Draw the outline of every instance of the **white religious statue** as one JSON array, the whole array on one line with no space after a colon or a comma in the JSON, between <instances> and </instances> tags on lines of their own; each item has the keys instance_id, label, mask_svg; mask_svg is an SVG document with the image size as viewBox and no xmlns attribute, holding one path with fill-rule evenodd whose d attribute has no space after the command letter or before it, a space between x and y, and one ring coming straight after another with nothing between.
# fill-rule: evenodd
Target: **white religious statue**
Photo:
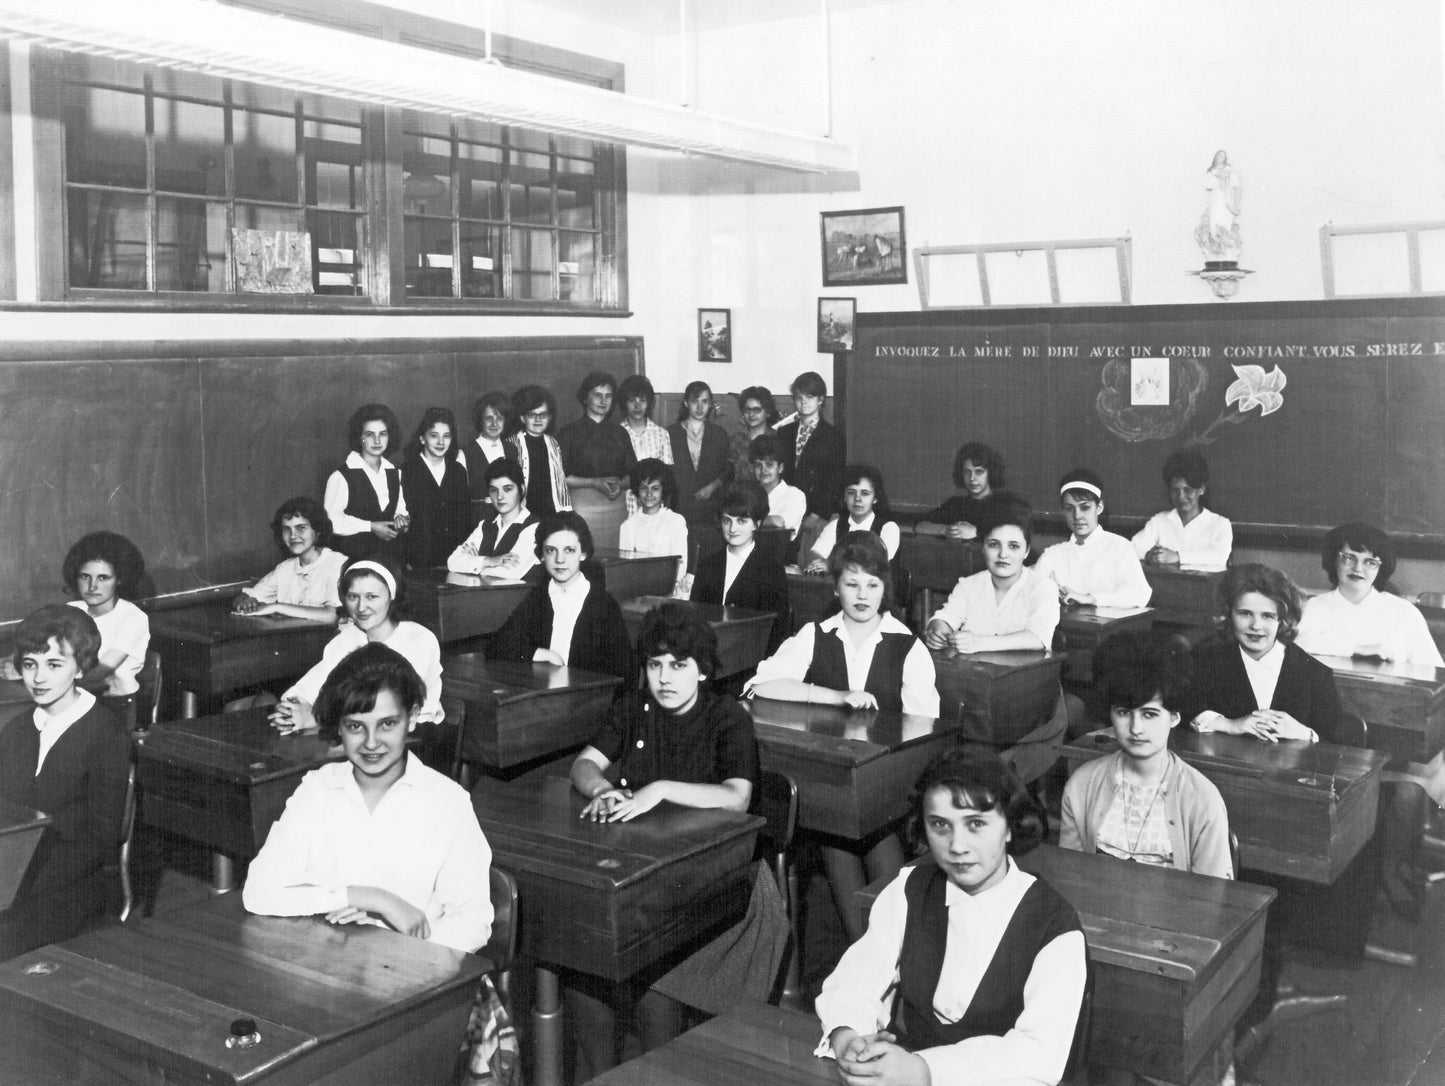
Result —
<instances>
[{"instance_id":1,"label":"white religious statue","mask_svg":"<svg viewBox=\"0 0 1445 1086\"><path fill-rule=\"evenodd\" d=\"M1194 233L1195 239L1208 262L1236 261L1242 248L1242 240L1237 219L1241 209L1242 179L1238 170L1229 163L1226 151L1220 150L1215 155L1205 177L1205 188L1208 194L1208 202Z\"/></svg>"}]
</instances>

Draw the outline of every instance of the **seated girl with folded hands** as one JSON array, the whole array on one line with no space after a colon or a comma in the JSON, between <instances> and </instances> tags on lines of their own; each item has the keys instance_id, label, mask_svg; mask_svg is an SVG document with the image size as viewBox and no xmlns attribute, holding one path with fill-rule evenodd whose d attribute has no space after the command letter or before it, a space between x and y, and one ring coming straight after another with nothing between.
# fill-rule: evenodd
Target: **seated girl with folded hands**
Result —
<instances>
[{"instance_id":1,"label":"seated girl with folded hands","mask_svg":"<svg viewBox=\"0 0 1445 1086\"><path fill-rule=\"evenodd\" d=\"M966 653L1050 648L1061 611L1056 585L1023 565L1031 547L1031 512L1026 503L1016 499L984 537L983 550L986 570L960 579L942 608L928 622L923 639L930 648Z\"/></svg>"}]
</instances>

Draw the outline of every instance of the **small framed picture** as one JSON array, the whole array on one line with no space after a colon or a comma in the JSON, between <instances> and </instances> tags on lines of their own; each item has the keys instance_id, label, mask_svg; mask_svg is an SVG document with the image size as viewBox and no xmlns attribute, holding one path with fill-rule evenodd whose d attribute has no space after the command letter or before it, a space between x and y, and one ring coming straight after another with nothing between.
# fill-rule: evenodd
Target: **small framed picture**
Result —
<instances>
[{"instance_id":1,"label":"small framed picture","mask_svg":"<svg viewBox=\"0 0 1445 1086\"><path fill-rule=\"evenodd\" d=\"M730 309L700 308L698 312L698 361L713 362L731 362L730 321Z\"/></svg>"},{"instance_id":2,"label":"small framed picture","mask_svg":"<svg viewBox=\"0 0 1445 1086\"><path fill-rule=\"evenodd\" d=\"M821 353L835 354L853 351L856 311L856 300L852 298L832 297L819 297L818 302L817 350Z\"/></svg>"},{"instance_id":3,"label":"small framed picture","mask_svg":"<svg viewBox=\"0 0 1445 1086\"><path fill-rule=\"evenodd\" d=\"M821 213L823 287L866 285L907 284L906 244L903 207L898 207Z\"/></svg>"}]
</instances>

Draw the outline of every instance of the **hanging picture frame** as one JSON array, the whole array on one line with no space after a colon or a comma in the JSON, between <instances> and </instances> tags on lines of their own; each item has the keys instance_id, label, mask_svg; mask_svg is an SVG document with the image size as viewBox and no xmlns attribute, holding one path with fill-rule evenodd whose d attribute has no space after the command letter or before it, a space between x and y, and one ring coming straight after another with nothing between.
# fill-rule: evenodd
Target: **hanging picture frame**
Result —
<instances>
[{"instance_id":1,"label":"hanging picture frame","mask_svg":"<svg viewBox=\"0 0 1445 1086\"><path fill-rule=\"evenodd\" d=\"M903 206L821 213L823 287L907 284L906 243Z\"/></svg>"}]
</instances>

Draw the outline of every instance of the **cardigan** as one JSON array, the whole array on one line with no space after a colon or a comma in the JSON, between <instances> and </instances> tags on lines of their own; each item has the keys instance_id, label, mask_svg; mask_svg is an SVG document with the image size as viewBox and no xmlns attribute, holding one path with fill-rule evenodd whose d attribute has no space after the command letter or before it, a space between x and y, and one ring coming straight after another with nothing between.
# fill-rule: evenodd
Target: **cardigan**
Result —
<instances>
[{"instance_id":1,"label":"cardigan","mask_svg":"<svg viewBox=\"0 0 1445 1086\"><path fill-rule=\"evenodd\" d=\"M727 605L772 613L776 616L768 645L769 655L780 645L787 626L790 609L786 577L782 564L775 557L770 560L763 547L754 546L741 567L724 599L723 593L727 548L704 555L698 561L690 597L695 602Z\"/></svg>"},{"instance_id":2,"label":"cardigan","mask_svg":"<svg viewBox=\"0 0 1445 1086\"><path fill-rule=\"evenodd\" d=\"M732 478L732 464L729 454L728 434L720 427L709 422L704 425L701 453L695 468L693 463L686 432L682 423L678 422L667 427L672 449L674 473L678 488L678 510L689 523L703 521L716 524L723 489ZM715 481L721 481L723 485L706 502L695 499L697 491Z\"/></svg>"},{"instance_id":3,"label":"cardigan","mask_svg":"<svg viewBox=\"0 0 1445 1086\"><path fill-rule=\"evenodd\" d=\"M1201 773L1171 752L1161 791L1175 869L1224 878L1233 878L1227 810L1218 788ZM1082 764L1069 778L1062 799L1060 847L1091 853L1097 852L1096 835L1117 795L1117 777L1125 755L1117 753Z\"/></svg>"},{"instance_id":4,"label":"cardigan","mask_svg":"<svg viewBox=\"0 0 1445 1086\"><path fill-rule=\"evenodd\" d=\"M527 506L540 516L555 511L570 510L571 504L560 447L552 435L546 434L536 439L543 443L547 451L547 465L532 465L527 432L518 430L509 440L507 455L520 465L524 479L524 489ZM546 478L548 484L545 488L532 485L534 478Z\"/></svg>"},{"instance_id":5,"label":"cardigan","mask_svg":"<svg viewBox=\"0 0 1445 1086\"><path fill-rule=\"evenodd\" d=\"M405 537L407 564L414 568L431 568L444 565L450 552L465 539L471 521L467 469L455 458L447 458L440 483L419 454L408 458L402 469L402 486L411 522Z\"/></svg>"},{"instance_id":6,"label":"cardigan","mask_svg":"<svg viewBox=\"0 0 1445 1086\"><path fill-rule=\"evenodd\" d=\"M598 581L592 581L574 627L567 666L617 676L623 680L623 690L632 687L635 681L631 642L619 604ZM531 588L502 626L490 637L487 654L491 658L530 661L538 648L548 648L551 642L553 611L548 580Z\"/></svg>"},{"instance_id":7,"label":"cardigan","mask_svg":"<svg viewBox=\"0 0 1445 1086\"><path fill-rule=\"evenodd\" d=\"M1317 733L1322 740L1340 743L1343 730L1342 713L1331 669L1291 643L1284 646L1285 657L1270 708L1283 710ZM1259 709L1242 660L1242 651L1231 637L1228 642L1218 640L1202 642L1193 652L1195 671L1193 685L1186 695L1182 718L1191 723L1202 711L1213 710L1233 720Z\"/></svg>"},{"instance_id":8,"label":"cardigan","mask_svg":"<svg viewBox=\"0 0 1445 1086\"><path fill-rule=\"evenodd\" d=\"M795 421L778 428L776 432L781 447L781 466L784 477L806 494L808 513L826 519L836 511L843 486L842 478L846 457L846 445L841 431L820 417L800 457L795 456L799 422Z\"/></svg>"}]
</instances>

